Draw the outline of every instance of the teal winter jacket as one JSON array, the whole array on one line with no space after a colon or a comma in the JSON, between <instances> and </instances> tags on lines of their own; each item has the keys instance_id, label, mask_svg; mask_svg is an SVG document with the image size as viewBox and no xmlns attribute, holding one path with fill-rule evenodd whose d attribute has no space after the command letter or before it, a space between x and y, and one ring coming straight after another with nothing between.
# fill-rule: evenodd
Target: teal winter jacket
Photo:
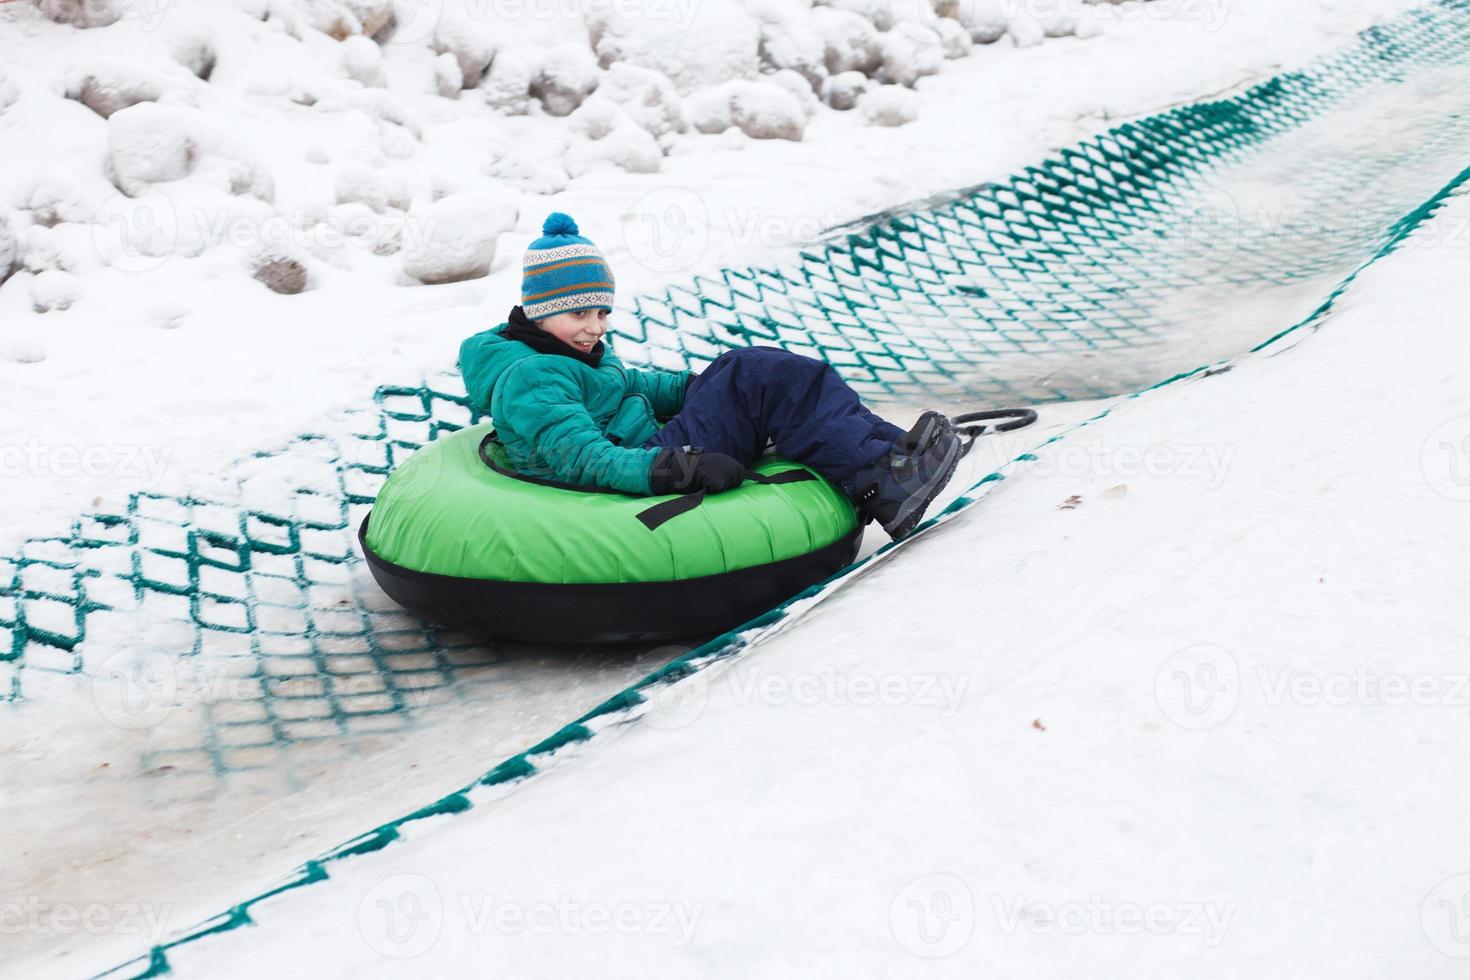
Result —
<instances>
[{"instance_id":1,"label":"teal winter jacket","mask_svg":"<svg viewBox=\"0 0 1470 980\"><path fill-rule=\"evenodd\" d=\"M598 368L571 357L539 353L526 344L502 335L505 324L469 337L460 347L459 365L471 404L482 413L488 412L512 462L522 473L567 483L598 486L633 494L650 494L649 471L659 450L640 448L658 430L658 422L672 417L682 406L690 373L626 368L606 344Z\"/></svg>"}]
</instances>

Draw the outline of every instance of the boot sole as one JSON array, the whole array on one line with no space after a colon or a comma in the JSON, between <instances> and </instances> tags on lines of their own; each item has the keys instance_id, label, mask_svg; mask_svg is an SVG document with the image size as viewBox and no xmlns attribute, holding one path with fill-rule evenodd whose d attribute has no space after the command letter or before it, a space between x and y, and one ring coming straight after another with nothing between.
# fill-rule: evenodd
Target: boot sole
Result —
<instances>
[{"instance_id":1,"label":"boot sole","mask_svg":"<svg viewBox=\"0 0 1470 980\"><path fill-rule=\"evenodd\" d=\"M917 493L909 497L900 508L892 523L883 527L894 541L907 536L920 521L928 507L953 477L961 454L960 439L955 438L939 469L920 489Z\"/></svg>"}]
</instances>

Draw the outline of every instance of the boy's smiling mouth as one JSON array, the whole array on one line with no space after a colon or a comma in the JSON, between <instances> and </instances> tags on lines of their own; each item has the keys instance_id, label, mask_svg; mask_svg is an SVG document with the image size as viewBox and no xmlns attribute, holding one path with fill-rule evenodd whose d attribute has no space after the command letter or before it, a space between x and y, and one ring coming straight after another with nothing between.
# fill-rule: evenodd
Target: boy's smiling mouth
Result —
<instances>
[{"instance_id":1,"label":"boy's smiling mouth","mask_svg":"<svg viewBox=\"0 0 1470 980\"><path fill-rule=\"evenodd\" d=\"M597 341L586 342L578 341L572 341L572 346L583 352L590 352L596 345Z\"/></svg>"}]
</instances>

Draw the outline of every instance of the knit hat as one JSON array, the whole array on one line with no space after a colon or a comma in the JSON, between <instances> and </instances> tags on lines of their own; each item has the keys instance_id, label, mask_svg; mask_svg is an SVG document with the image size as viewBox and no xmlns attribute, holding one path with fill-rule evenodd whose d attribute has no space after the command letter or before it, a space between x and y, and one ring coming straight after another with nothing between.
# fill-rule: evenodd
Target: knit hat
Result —
<instances>
[{"instance_id":1,"label":"knit hat","mask_svg":"<svg viewBox=\"0 0 1470 980\"><path fill-rule=\"evenodd\" d=\"M613 275L602 254L592 242L578 234L577 225L571 217L561 212L553 212L544 220L542 237L532 242L524 256L521 305L527 317L534 320L561 313L587 309L612 308L614 289Z\"/></svg>"}]
</instances>

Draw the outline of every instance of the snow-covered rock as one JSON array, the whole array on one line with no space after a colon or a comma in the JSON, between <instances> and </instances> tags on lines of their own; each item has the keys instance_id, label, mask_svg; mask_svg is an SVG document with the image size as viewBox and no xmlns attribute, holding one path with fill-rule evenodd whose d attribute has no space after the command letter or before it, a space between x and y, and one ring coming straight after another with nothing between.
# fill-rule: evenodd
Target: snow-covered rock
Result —
<instances>
[{"instance_id":1,"label":"snow-covered rock","mask_svg":"<svg viewBox=\"0 0 1470 980\"><path fill-rule=\"evenodd\" d=\"M946 18L936 19L932 26L939 36L943 54L946 59L954 59L968 56L974 43L969 32L955 20Z\"/></svg>"},{"instance_id":2,"label":"snow-covered rock","mask_svg":"<svg viewBox=\"0 0 1470 980\"><path fill-rule=\"evenodd\" d=\"M117 111L144 102L159 102L188 105L193 103L193 87L198 81L176 68L177 75L164 72L145 62L122 58L109 57L98 59L87 67L72 74L67 83L66 97L79 101L105 119Z\"/></svg>"},{"instance_id":3,"label":"snow-covered rock","mask_svg":"<svg viewBox=\"0 0 1470 980\"><path fill-rule=\"evenodd\" d=\"M1032 47L1043 43L1047 35L1042 23L1029 13L1023 12L1018 12L1009 19L1007 25L1007 32L1016 46L1020 48Z\"/></svg>"},{"instance_id":4,"label":"snow-covered rock","mask_svg":"<svg viewBox=\"0 0 1470 980\"><path fill-rule=\"evenodd\" d=\"M8 216L0 216L0 283L4 283L13 271L16 263L18 250L18 242L10 224Z\"/></svg>"},{"instance_id":5,"label":"snow-covered rock","mask_svg":"<svg viewBox=\"0 0 1470 980\"><path fill-rule=\"evenodd\" d=\"M801 140L807 115L800 99L783 84L769 81L734 80L699 93L689 102L690 117L696 129L704 133L721 133L733 125L750 138Z\"/></svg>"},{"instance_id":6,"label":"snow-covered rock","mask_svg":"<svg viewBox=\"0 0 1470 980\"><path fill-rule=\"evenodd\" d=\"M1059 6L1039 13L1035 16L1046 37L1055 38L1075 36L1080 19L1076 13Z\"/></svg>"},{"instance_id":7,"label":"snow-covered rock","mask_svg":"<svg viewBox=\"0 0 1470 980\"><path fill-rule=\"evenodd\" d=\"M250 260L251 276L273 292L284 295L296 295L307 289L310 277L304 261L299 257L282 248L268 248L256 253Z\"/></svg>"},{"instance_id":8,"label":"snow-covered rock","mask_svg":"<svg viewBox=\"0 0 1470 980\"><path fill-rule=\"evenodd\" d=\"M597 58L584 43L570 42L552 47L544 52L539 69L530 86L531 95L540 101L548 114L555 116L568 116L598 87L600 71Z\"/></svg>"},{"instance_id":9,"label":"snow-covered rock","mask_svg":"<svg viewBox=\"0 0 1470 980\"><path fill-rule=\"evenodd\" d=\"M847 71L830 76L823 85L822 98L831 108L838 110L850 110L856 106L859 99L869 86L869 79L860 71Z\"/></svg>"},{"instance_id":10,"label":"snow-covered rock","mask_svg":"<svg viewBox=\"0 0 1470 980\"><path fill-rule=\"evenodd\" d=\"M335 199L338 204L361 203L379 214L389 209L407 210L410 205L410 197L405 183L401 177L390 172L376 171L362 164L350 164L337 175L335 182Z\"/></svg>"},{"instance_id":11,"label":"snow-covered rock","mask_svg":"<svg viewBox=\"0 0 1470 980\"><path fill-rule=\"evenodd\" d=\"M366 86L381 88L386 87L387 80L382 52L378 44L369 38L361 35L352 35L343 40L341 44L341 62L344 74Z\"/></svg>"},{"instance_id":12,"label":"snow-covered rock","mask_svg":"<svg viewBox=\"0 0 1470 980\"><path fill-rule=\"evenodd\" d=\"M311 27L340 41L355 35L377 36L386 33L393 23L393 9L389 0L296 0L297 9Z\"/></svg>"},{"instance_id":13,"label":"snow-covered rock","mask_svg":"<svg viewBox=\"0 0 1470 980\"><path fill-rule=\"evenodd\" d=\"M822 103L817 96L807 78L794 69L783 69L764 77L771 83L781 87L796 97L806 117L811 119Z\"/></svg>"},{"instance_id":14,"label":"snow-covered rock","mask_svg":"<svg viewBox=\"0 0 1470 980\"><path fill-rule=\"evenodd\" d=\"M681 94L687 95L699 88L739 78L754 78L758 71L761 30L755 18L731 0L704 0L691 4L669 4L659 0L632 0L618 4L596 4L586 12L590 40L603 68L622 61L657 70L669 77Z\"/></svg>"},{"instance_id":15,"label":"snow-covered rock","mask_svg":"<svg viewBox=\"0 0 1470 980\"><path fill-rule=\"evenodd\" d=\"M820 0L820 5L856 14L870 23L880 31L886 31L892 28L896 21L892 0Z\"/></svg>"},{"instance_id":16,"label":"snow-covered rock","mask_svg":"<svg viewBox=\"0 0 1470 980\"><path fill-rule=\"evenodd\" d=\"M70 255L62 238L54 229L39 225L33 225L25 232L25 243L22 252L21 264L25 269L37 273L49 270L75 271L76 260Z\"/></svg>"},{"instance_id":17,"label":"snow-covered rock","mask_svg":"<svg viewBox=\"0 0 1470 980\"><path fill-rule=\"evenodd\" d=\"M487 31L475 24L463 19L442 16L434 32L433 47L436 52L452 54L458 62L464 89L477 87L496 54L495 44Z\"/></svg>"},{"instance_id":18,"label":"snow-covered rock","mask_svg":"<svg viewBox=\"0 0 1470 980\"><path fill-rule=\"evenodd\" d=\"M624 116L613 128L598 139L573 140L563 157L568 174L574 178L599 169L615 168L632 173L656 173L662 168L663 153L656 138Z\"/></svg>"},{"instance_id":19,"label":"snow-covered rock","mask_svg":"<svg viewBox=\"0 0 1470 980\"><path fill-rule=\"evenodd\" d=\"M447 196L433 204L416 207L409 215L414 234L407 237L402 253L402 268L406 274L426 284L442 284L487 276L495 255L498 236L514 227L519 212L510 198L498 198L480 193L462 193Z\"/></svg>"},{"instance_id":20,"label":"snow-covered rock","mask_svg":"<svg viewBox=\"0 0 1470 980\"><path fill-rule=\"evenodd\" d=\"M437 93L446 98L457 98L459 93L464 87L464 78L457 58L451 52L445 52L436 56L433 62L434 80Z\"/></svg>"},{"instance_id":21,"label":"snow-covered rock","mask_svg":"<svg viewBox=\"0 0 1470 980\"><path fill-rule=\"evenodd\" d=\"M884 85L866 91L859 99L857 107L866 122L871 125L888 127L904 125L915 120L919 114L920 98L914 90L898 85Z\"/></svg>"},{"instance_id":22,"label":"snow-covered rock","mask_svg":"<svg viewBox=\"0 0 1470 980\"><path fill-rule=\"evenodd\" d=\"M193 157L191 136L193 120L188 110L145 102L113 113L108 120L108 163L110 179L124 193L134 197L153 184L182 179L189 174Z\"/></svg>"},{"instance_id":23,"label":"snow-covered rock","mask_svg":"<svg viewBox=\"0 0 1470 980\"><path fill-rule=\"evenodd\" d=\"M618 105L628 117L656 138L672 133L683 132L687 129L683 103L672 81L658 71L620 62L614 64L605 75L597 93Z\"/></svg>"},{"instance_id":24,"label":"snow-covered rock","mask_svg":"<svg viewBox=\"0 0 1470 980\"><path fill-rule=\"evenodd\" d=\"M63 271L51 269L39 273L32 278L29 287L32 306L36 313L63 311L71 307L81 296L81 280L76 276Z\"/></svg>"},{"instance_id":25,"label":"snow-covered rock","mask_svg":"<svg viewBox=\"0 0 1470 980\"><path fill-rule=\"evenodd\" d=\"M122 18L127 11L127 0L37 0L37 6L44 15L54 21L83 29L108 26Z\"/></svg>"},{"instance_id":26,"label":"snow-covered rock","mask_svg":"<svg viewBox=\"0 0 1470 980\"><path fill-rule=\"evenodd\" d=\"M826 44L812 18L810 10L803 6L793 6L778 0L748 0L746 7L760 22L761 37L759 51L762 67L771 70L793 70L804 76L815 90L828 74L826 66Z\"/></svg>"},{"instance_id":27,"label":"snow-covered rock","mask_svg":"<svg viewBox=\"0 0 1470 980\"><path fill-rule=\"evenodd\" d=\"M64 221L85 223L90 220L97 208L88 205L86 193L73 176L64 172L41 174L21 183L12 195L16 208L31 212L31 223L44 227L52 227Z\"/></svg>"},{"instance_id":28,"label":"snow-covered rock","mask_svg":"<svg viewBox=\"0 0 1470 980\"><path fill-rule=\"evenodd\" d=\"M497 55L479 85L484 102L496 111L509 115L525 115L531 110L531 87L534 75L534 69L527 59L512 51L504 51Z\"/></svg>"},{"instance_id":29,"label":"snow-covered rock","mask_svg":"<svg viewBox=\"0 0 1470 980\"><path fill-rule=\"evenodd\" d=\"M620 106L604 94L598 94L586 100L568 120L568 124L572 132L591 140L598 140L604 138L620 125L631 121L623 112Z\"/></svg>"},{"instance_id":30,"label":"snow-covered rock","mask_svg":"<svg viewBox=\"0 0 1470 980\"><path fill-rule=\"evenodd\" d=\"M913 22L882 33L879 38L883 79L887 82L912 87L919 77L936 74L941 70L944 54L938 32Z\"/></svg>"},{"instance_id":31,"label":"snow-covered rock","mask_svg":"<svg viewBox=\"0 0 1470 980\"><path fill-rule=\"evenodd\" d=\"M403 228L406 223L401 212L379 213L359 201L337 205L329 209L321 223L332 232L331 239L358 249L364 249L381 256L395 254L401 249ZM313 249L313 254L339 265L350 267L350 262L330 248Z\"/></svg>"},{"instance_id":32,"label":"snow-covered rock","mask_svg":"<svg viewBox=\"0 0 1470 980\"><path fill-rule=\"evenodd\" d=\"M768 82L748 82L739 81L731 83L730 106L732 123L752 139L783 139L797 141L802 139L807 114L797 96L781 85Z\"/></svg>"},{"instance_id":33,"label":"snow-covered rock","mask_svg":"<svg viewBox=\"0 0 1470 980\"><path fill-rule=\"evenodd\" d=\"M19 85L4 63L0 61L0 115L2 115L18 100L20 93Z\"/></svg>"},{"instance_id":34,"label":"snow-covered rock","mask_svg":"<svg viewBox=\"0 0 1470 980\"><path fill-rule=\"evenodd\" d=\"M540 158L517 146L503 148L494 154L484 170L487 175L521 188L531 193L542 194L558 193L566 188L570 179L559 157Z\"/></svg>"},{"instance_id":35,"label":"snow-covered rock","mask_svg":"<svg viewBox=\"0 0 1470 980\"><path fill-rule=\"evenodd\" d=\"M153 184L179 180L194 173L230 194L249 195L266 202L273 198L273 179L249 147L198 111L146 102L115 112L108 120L108 173L117 188L134 197Z\"/></svg>"},{"instance_id":36,"label":"snow-covered rock","mask_svg":"<svg viewBox=\"0 0 1470 980\"><path fill-rule=\"evenodd\" d=\"M727 85L715 86L694 93L687 102L689 119L694 128L700 133L711 134L724 132L733 125L730 102L730 93Z\"/></svg>"},{"instance_id":37,"label":"snow-covered rock","mask_svg":"<svg viewBox=\"0 0 1470 980\"><path fill-rule=\"evenodd\" d=\"M1004 0L958 0L950 16L966 29L973 42L979 44L989 44L997 41L1006 35L1009 19L1009 14Z\"/></svg>"},{"instance_id":38,"label":"snow-covered rock","mask_svg":"<svg viewBox=\"0 0 1470 980\"><path fill-rule=\"evenodd\" d=\"M209 80L217 63L217 52L212 29L202 22L198 22L176 32L170 42L171 54L174 60L196 77L205 81Z\"/></svg>"},{"instance_id":39,"label":"snow-covered rock","mask_svg":"<svg viewBox=\"0 0 1470 980\"><path fill-rule=\"evenodd\" d=\"M871 76L881 66L882 54L878 31L873 24L858 14L828 7L817 7L812 12L813 22L824 40L826 69L833 75L849 71L858 71Z\"/></svg>"}]
</instances>

